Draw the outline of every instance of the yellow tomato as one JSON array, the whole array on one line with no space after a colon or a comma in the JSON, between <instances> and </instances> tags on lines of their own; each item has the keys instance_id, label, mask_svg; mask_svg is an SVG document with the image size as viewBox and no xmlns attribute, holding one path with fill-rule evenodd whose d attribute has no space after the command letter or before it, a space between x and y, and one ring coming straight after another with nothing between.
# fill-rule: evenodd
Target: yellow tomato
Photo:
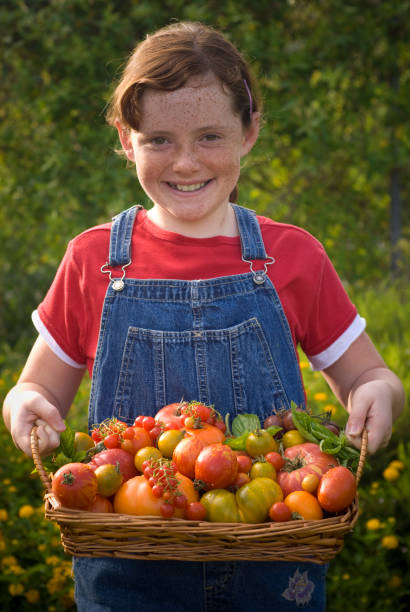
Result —
<instances>
[{"instance_id":1,"label":"yellow tomato","mask_svg":"<svg viewBox=\"0 0 410 612\"><path fill-rule=\"evenodd\" d=\"M75 432L74 445L74 452L82 451L86 451L94 446L94 442L92 438L86 433L82 432Z\"/></svg>"},{"instance_id":2,"label":"yellow tomato","mask_svg":"<svg viewBox=\"0 0 410 612\"><path fill-rule=\"evenodd\" d=\"M254 479L258 477L267 477L276 480L276 469L271 463L267 462L257 461L252 466L250 472L250 479Z\"/></svg>"},{"instance_id":3,"label":"yellow tomato","mask_svg":"<svg viewBox=\"0 0 410 612\"><path fill-rule=\"evenodd\" d=\"M178 443L184 436L184 432L181 430L167 430L162 433L159 437L157 442L158 448L164 457L168 458L172 458L173 452L175 448Z\"/></svg>"},{"instance_id":4,"label":"yellow tomato","mask_svg":"<svg viewBox=\"0 0 410 612\"><path fill-rule=\"evenodd\" d=\"M142 465L146 460L155 459L161 458L163 456L161 452L158 448L150 446L146 446L137 451L134 458L134 463L137 470L142 473L143 470Z\"/></svg>"},{"instance_id":5,"label":"yellow tomato","mask_svg":"<svg viewBox=\"0 0 410 612\"><path fill-rule=\"evenodd\" d=\"M295 429L285 432L282 438L282 443L285 449L300 444L304 443L306 441L303 437L298 430Z\"/></svg>"},{"instance_id":6,"label":"yellow tomato","mask_svg":"<svg viewBox=\"0 0 410 612\"><path fill-rule=\"evenodd\" d=\"M102 464L95 470L95 474L97 478L98 492L101 496L110 497L117 491L121 485L123 481L123 477L119 469L115 466L111 464Z\"/></svg>"},{"instance_id":7,"label":"yellow tomato","mask_svg":"<svg viewBox=\"0 0 410 612\"><path fill-rule=\"evenodd\" d=\"M313 474L307 474L303 479L301 485L303 490L308 492L313 493L317 490L319 483L319 478L317 475Z\"/></svg>"}]
</instances>

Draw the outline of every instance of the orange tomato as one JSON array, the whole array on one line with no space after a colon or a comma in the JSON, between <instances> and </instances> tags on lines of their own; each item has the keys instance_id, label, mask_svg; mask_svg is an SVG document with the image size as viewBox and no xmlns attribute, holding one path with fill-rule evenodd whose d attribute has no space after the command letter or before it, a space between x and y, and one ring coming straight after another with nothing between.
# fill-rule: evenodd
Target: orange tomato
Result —
<instances>
[{"instance_id":1,"label":"orange tomato","mask_svg":"<svg viewBox=\"0 0 410 612\"><path fill-rule=\"evenodd\" d=\"M153 495L151 487L145 476L141 475L133 478L125 482L116 493L114 499L114 511L118 513L133 515L162 516L160 508L165 501L163 497L158 498ZM175 476L178 481L178 489L180 493L186 496L188 504L199 500L199 496L192 481L177 471ZM184 518L184 509L175 508L174 517Z\"/></svg>"},{"instance_id":2,"label":"orange tomato","mask_svg":"<svg viewBox=\"0 0 410 612\"><path fill-rule=\"evenodd\" d=\"M147 430L141 427L133 427L135 433L133 439L124 439L121 443L121 448L129 453L134 455L142 448L146 446L152 446L152 440Z\"/></svg>"},{"instance_id":3,"label":"orange tomato","mask_svg":"<svg viewBox=\"0 0 410 612\"><path fill-rule=\"evenodd\" d=\"M185 437L193 436L199 439L205 447L206 446L212 444L221 442L225 439L225 435L220 429L215 426L211 425L207 423L202 423L200 428L187 428L186 430Z\"/></svg>"},{"instance_id":4,"label":"orange tomato","mask_svg":"<svg viewBox=\"0 0 410 612\"><path fill-rule=\"evenodd\" d=\"M106 512L113 513L114 511L112 502L108 498L101 495L97 494L91 504L87 509L88 512L95 512L97 513L102 512Z\"/></svg>"},{"instance_id":5,"label":"orange tomato","mask_svg":"<svg viewBox=\"0 0 410 612\"><path fill-rule=\"evenodd\" d=\"M284 500L285 504L288 506L292 513L295 513L299 515L305 520L319 520L323 518L323 511L316 497L307 491L292 491Z\"/></svg>"}]
</instances>

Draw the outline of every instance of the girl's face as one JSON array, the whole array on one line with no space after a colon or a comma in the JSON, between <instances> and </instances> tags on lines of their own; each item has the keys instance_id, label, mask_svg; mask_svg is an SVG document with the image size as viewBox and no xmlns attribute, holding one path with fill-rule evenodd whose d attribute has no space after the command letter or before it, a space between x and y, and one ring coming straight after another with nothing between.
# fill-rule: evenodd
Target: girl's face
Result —
<instances>
[{"instance_id":1,"label":"girl's face","mask_svg":"<svg viewBox=\"0 0 410 612\"><path fill-rule=\"evenodd\" d=\"M239 116L233 112L231 98L223 89L218 79L213 74L190 79L184 87L172 92L149 89L144 92L142 100L142 117L138 131L128 133L117 126L123 147L129 159L135 163L139 182L155 206L147 213L153 221L162 228L189 236L204 237L221 234L236 234L232 211L228 205L229 197L239 178L241 158L249 152L256 141L258 134L259 113L254 113L251 126L245 131Z\"/></svg>"}]
</instances>

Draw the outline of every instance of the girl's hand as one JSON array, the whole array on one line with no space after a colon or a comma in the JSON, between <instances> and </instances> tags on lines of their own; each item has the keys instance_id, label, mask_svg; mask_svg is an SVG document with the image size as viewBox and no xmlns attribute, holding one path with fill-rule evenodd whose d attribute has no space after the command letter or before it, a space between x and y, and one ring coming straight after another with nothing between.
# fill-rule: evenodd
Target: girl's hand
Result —
<instances>
[{"instance_id":1,"label":"girl's hand","mask_svg":"<svg viewBox=\"0 0 410 612\"><path fill-rule=\"evenodd\" d=\"M371 454L375 453L378 449L387 446L390 440L392 433L394 392L390 384L383 380L372 380L361 385L352 393L349 399L349 409L350 415L347 423L346 432L348 439L355 447L360 448L361 444L362 431L366 429L368 433L368 452Z\"/></svg>"},{"instance_id":2,"label":"girl's hand","mask_svg":"<svg viewBox=\"0 0 410 612\"><path fill-rule=\"evenodd\" d=\"M10 430L15 446L28 456L32 455L30 439L32 429L34 425L38 425L39 451L41 455L47 455L55 448L59 446L60 440L59 434L65 429L65 424L57 408L52 404L38 391L25 389L20 389L16 386L11 400L13 404L10 414Z\"/></svg>"}]
</instances>

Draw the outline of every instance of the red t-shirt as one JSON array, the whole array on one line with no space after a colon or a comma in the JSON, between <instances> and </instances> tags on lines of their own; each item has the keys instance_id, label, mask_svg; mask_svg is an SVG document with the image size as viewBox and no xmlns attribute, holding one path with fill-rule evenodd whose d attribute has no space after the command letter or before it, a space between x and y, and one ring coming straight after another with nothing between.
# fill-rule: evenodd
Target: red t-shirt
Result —
<instances>
[{"instance_id":1,"label":"red t-shirt","mask_svg":"<svg viewBox=\"0 0 410 612\"><path fill-rule=\"evenodd\" d=\"M258 216L267 254L275 258L275 263L268 266L268 273L277 291L289 323L295 346L300 345L315 369L323 369L335 361L364 329L364 321L358 315L321 244L307 232L294 226L275 222L267 218ZM58 356L74 367L87 367L91 375L96 352L102 308L108 282L108 275L101 272L101 267L108 259L111 222L85 231L70 242L53 282L44 300L33 314L33 321L38 331ZM126 270L126 276L130 278L200 280L249 272L249 264L241 260L240 238L220 236L210 238L194 239L160 229L149 220L145 210L141 210L136 217L132 242L132 263Z\"/></svg>"}]
</instances>

